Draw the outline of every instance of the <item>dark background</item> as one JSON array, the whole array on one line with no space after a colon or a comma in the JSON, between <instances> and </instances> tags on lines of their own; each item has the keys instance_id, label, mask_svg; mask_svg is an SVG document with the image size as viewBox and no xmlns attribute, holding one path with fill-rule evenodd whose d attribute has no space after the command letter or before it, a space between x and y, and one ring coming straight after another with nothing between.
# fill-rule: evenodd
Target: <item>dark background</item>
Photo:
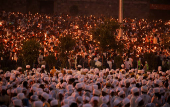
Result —
<instances>
[{"instance_id":1,"label":"dark background","mask_svg":"<svg viewBox=\"0 0 170 107\"><path fill-rule=\"evenodd\" d=\"M32 13L36 13L55 14L62 14L60 13L70 14L70 10L72 6L77 6L77 8L78 14L76 15L92 15L99 16L102 14L108 17L112 16L113 17L118 18L119 4L119 0L0 0L0 11L2 11L4 10L8 12L17 12L28 13L29 11ZM170 19L170 10L154 9L150 9L150 5L152 4L156 4L160 5L161 4L170 5L170 0L124 0L124 7L123 5L124 11L124 18L139 18L158 19L166 19L164 20Z\"/></svg>"}]
</instances>

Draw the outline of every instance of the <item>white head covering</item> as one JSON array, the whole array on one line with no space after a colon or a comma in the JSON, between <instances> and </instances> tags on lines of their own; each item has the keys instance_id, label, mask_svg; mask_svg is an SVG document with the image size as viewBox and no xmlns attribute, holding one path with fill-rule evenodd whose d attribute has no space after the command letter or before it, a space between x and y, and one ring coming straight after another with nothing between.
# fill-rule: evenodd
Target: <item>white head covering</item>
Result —
<instances>
[{"instance_id":1,"label":"white head covering","mask_svg":"<svg viewBox=\"0 0 170 107\"><path fill-rule=\"evenodd\" d=\"M17 93L22 93L22 88L21 87L17 87L16 91L17 89Z\"/></svg>"},{"instance_id":2,"label":"white head covering","mask_svg":"<svg viewBox=\"0 0 170 107\"><path fill-rule=\"evenodd\" d=\"M90 104L84 104L83 107L92 107L92 105Z\"/></svg>"},{"instance_id":3,"label":"white head covering","mask_svg":"<svg viewBox=\"0 0 170 107\"><path fill-rule=\"evenodd\" d=\"M125 93L123 90L119 92L118 95L119 96L124 95L122 94L126 94Z\"/></svg>"},{"instance_id":4,"label":"white head covering","mask_svg":"<svg viewBox=\"0 0 170 107\"><path fill-rule=\"evenodd\" d=\"M154 88L153 91L155 93L159 93L160 92L160 88Z\"/></svg>"},{"instance_id":5,"label":"white head covering","mask_svg":"<svg viewBox=\"0 0 170 107\"><path fill-rule=\"evenodd\" d=\"M117 104L121 103L121 101L117 99L115 99L113 103L114 106L119 105Z\"/></svg>"},{"instance_id":6,"label":"white head covering","mask_svg":"<svg viewBox=\"0 0 170 107\"><path fill-rule=\"evenodd\" d=\"M83 96L83 101L90 101L90 98L87 96Z\"/></svg>"},{"instance_id":7,"label":"white head covering","mask_svg":"<svg viewBox=\"0 0 170 107\"><path fill-rule=\"evenodd\" d=\"M102 101L105 105L106 104L109 102L109 98L107 97L102 97Z\"/></svg>"},{"instance_id":8,"label":"white head covering","mask_svg":"<svg viewBox=\"0 0 170 107\"><path fill-rule=\"evenodd\" d=\"M26 68L30 68L30 65L26 65Z\"/></svg>"},{"instance_id":9,"label":"white head covering","mask_svg":"<svg viewBox=\"0 0 170 107\"><path fill-rule=\"evenodd\" d=\"M99 106L102 107L108 107L108 105L104 103L103 103Z\"/></svg>"},{"instance_id":10,"label":"white head covering","mask_svg":"<svg viewBox=\"0 0 170 107\"><path fill-rule=\"evenodd\" d=\"M99 97L94 96L94 97L91 98L91 102L95 101L95 100L99 102Z\"/></svg>"},{"instance_id":11,"label":"white head covering","mask_svg":"<svg viewBox=\"0 0 170 107\"><path fill-rule=\"evenodd\" d=\"M133 87L131 90L131 91L133 94L140 91L139 90L137 87Z\"/></svg>"},{"instance_id":12,"label":"white head covering","mask_svg":"<svg viewBox=\"0 0 170 107\"><path fill-rule=\"evenodd\" d=\"M29 98L31 98L31 100L36 101L38 100L38 96L37 95L33 95Z\"/></svg>"},{"instance_id":13,"label":"white head covering","mask_svg":"<svg viewBox=\"0 0 170 107\"><path fill-rule=\"evenodd\" d=\"M141 91L146 92L148 91L148 88L146 86L142 86L141 89Z\"/></svg>"},{"instance_id":14,"label":"white head covering","mask_svg":"<svg viewBox=\"0 0 170 107\"><path fill-rule=\"evenodd\" d=\"M18 93L17 96L17 98L21 100L25 98L25 97L24 93Z\"/></svg>"},{"instance_id":15,"label":"white head covering","mask_svg":"<svg viewBox=\"0 0 170 107\"><path fill-rule=\"evenodd\" d=\"M103 88L102 91L106 93L108 93L108 89L107 88Z\"/></svg>"},{"instance_id":16,"label":"white head covering","mask_svg":"<svg viewBox=\"0 0 170 107\"><path fill-rule=\"evenodd\" d=\"M126 98L122 101L123 105L124 106L129 103L130 103L130 100L127 98Z\"/></svg>"},{"instance_id":17,"label":"white head covering","mask_svg":"<svg viewBox=\"0 0 170 107\"><path fill-rule=\"evenodd\" d=\"M14 100L13 101L13 105L16 106L22 106L22 101L20 99L16 99Z\"/></svg>"},{"instance_id":18,"label":"white head covering","mask_svg":"<svg viewBox=\"0 0 170 107\"><path fill-rule=\"evenodd\" d=\"M121 67L124 68L124 64L121 64Z\"/></svg>"},{"instance_id":19,"label":"white head covering","mask_svg":"<svg viewBox=\"0 0 170 107\"><path fill-rule=\"evenodd\" d=\"M43 107L43 102L41 101L36 101L33 103L34 107Z\"/></svg>"},{"instance_id":20,"label":"white head covering","mask_svg":"<svg viewBox=\"0 0 170 107\"><path fill-rule=\"evenodd\" d=\"M98 89L98 85L93 85L93 89Z\"/></svg>"},{"instance_id":21,"label":"white head covering","mask_svg":"<svg viewBox=\"0 0 170 107\"><path fill-rule=\"evenodd\" d=\"M77 83L75 87L77 88L75 89L83 88L83 87L82 83Z\"/></svg>"},{"instance_id":22,"label":"white head covering","mask_svg":"<svg viewBox=\"0 0 170 107\"><path fill-rule=\"evenodd\" d=\"M45 99L46 99L46 102L48 100L49 96L46 92L44 92L40 95Z\"/></svg>"},{"instance_id":23,"label":"white head covering","mask_svg":"<svg viewBox=\"0 0 170 107\"><path fill-rule=\"evenodd\" d=\"M137 104L143 99L139 96L136 100L135 100L136 105Z\"/></svg>"},{"instance_id":24,"label":"white head covering","mask_svg":"<svg viewBox=\"0 0 170 107\"><path fill-rule=\"evenodd\" d=\"M88 85L86 85L85 87L85 91L86 90L92 91L92 87Z\"/></svg>"},{"instance_id":25,"label":"white head covering","mask_svg":"<svg viewBox=\"0 0 170 107\"><path fill-rule=\"evenodd\" d=\"M58 105L58 100L52 100L50 103L51 106L55 106Z\"/></svg>"},{"instance_id":26,"label":"white head covering","mask_svg":"<svg viewBox=\"0 0 170 107\"><path fill-rule=\"evenodd\" d=\"M41 68L45 68L45 65L41 65Z\"/></svg>"},{"instance_id":27,"label":"white head covering","mask_svg":"<svg viewBox=\"0 0 170 107\"><path fill-rule=\"evenodd\" d=\"M93 92L93 94L98 95L98 96L102 93L98 90L94 89Z\"/></svg>"},{"instance_id":28,"label":"white head covering","mask_svg":"<svg viewBox=\"0 0 170 107\"><path fill-rule=\"evenodd\" d=\"M79 96L75 99L82 103L83 102L83 98L80 96Z\"/></svg>"}]
</instances>

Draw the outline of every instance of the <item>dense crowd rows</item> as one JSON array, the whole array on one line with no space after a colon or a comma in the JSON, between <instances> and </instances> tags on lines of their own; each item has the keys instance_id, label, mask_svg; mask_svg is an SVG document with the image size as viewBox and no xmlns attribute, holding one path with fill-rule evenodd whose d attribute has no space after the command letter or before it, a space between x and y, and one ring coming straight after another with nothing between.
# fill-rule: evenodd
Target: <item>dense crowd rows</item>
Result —
<instances>
[{"instance_id":1,"label":"dense crowd rows","mask_svg":"<svg viewBox=\"0 0 170 107\"><path fill-rule=\"evenodd\" d=\"M8 71L4 74L2 70L1 72L0 83L1 87L0 89L1 93L0 98L0 105L3 107L65 107L162 107L170 107L170 84L169 86L170 69L163 73L161 70L161 66L158 67L158 71L148 72L145 73L144 70L132 69L126 72L123 64L121 69L111 70L107 69L99 70L98 68L92 69L68 70L70 69L56 70L54 67L49 73L45 71L45 64L40 68L34 69L36 68L30 69L30 65L26 65L26 70L23 74L21 66L16 70Z\"/></svg>"},{"instance_id":2,"label":"dense crowd rows","mask_svg":"<svg viewBox=\"0 0 170 107\"><path fill-rule=\"evenodd\" d=\"M99 24L104 23L105 18L104 16L98 17L92 16L82 16L74 17L67 15L53 16L43 15L38 13L34 15L30 14L26 14L9 12L2 12L0 15L0 42L4 46L4 50L2 50L1 62L7 58L20 63L19 56L21 48L22 50L23 41L33 38L37 40L41 45L42 50L39 52L41 53L37 59L38 66L27 65L24 73L21 66L14 70L6 71L0 70L0 106L19 107L84 107L162 107L170 107L170 87L169 83L170 71L169 49L165 49L163 46L164 42L162 37L165 35L169 35L170 29L170 22L160 20L150 21L146 19L124 19L123 28L123 37L117 39L125 43L123 53L122 55L115 51L106 52L101 54L98 49L95 42L92 37L91 29L96 28ZM76 41L76 45L73 51L70 51L70 55L68 57L68 67L65 69L59 70L61 63L57 56L57 52L54 48L58 45L59 37L68 35L69 33ZM155 52L158 64L152 72L150 72L148 62L144 59L143 54L146 52ZM50 71L50 72L44 69L48 66L43 58L47 56L53 52L57 59L57 63ZM119 55L122 57L121 66L116 66L118 62L115 61L115 57ZM107 69L100 70L100 66L103 66ZM7 62L7 66L13 65L8 63ZM118 35L118 31L114 35ZM1 67L4 63L1 63Z\"/></svg>"},{"instance_id":3,"label":"dense crowd rows","mask_svg":"<svg viewBox=\"0 0 170 107\"><path fill-rule=\"evenodd\" d=\"M74 17L67 15L63 14L59 16L51 16L39 14L38 13L34 15L29 13L29 14L16 13L12 12L7 12L2 11L0 15L1 20L0 23L0 41L3 45L5 49L2 51L3 55L8 55L7 59L13 60L17 62L21 62L19 55L21 48L22 50L23 41L28 40L32 38L36 39L41 45L41 54L37 62L40 66L41 65L46 63L41 63L44 57L48 56L50 53L54 53L57 58L58 53L54 48L58 45L59 41L58 37L71 34L74 39L76 39L76 45L73 51L70 51L70 55L68 57L68 68L75 68L79 65L85 68L90 68L90 60L94 58L96 61L102 57L102 54L100 53L96 44L92 37L91 29L96 28L99 24L104 23L105 18L104 16L98 17L92 16L86 17L88 16L82 16ZM164 41L162 40L164 35L169 35L170 27L170 22L168 21L156 20L150 21L146 19L129 19L125 18L123 25L123 37L117 39L122 41L125 45L124 46L124 51L122 57L126 59L124 56L129 57L134 57L131 59L137 59L146 52L157 52L157 55L160 56L162 61L165 56L168 57L169 55L169 50L163 48ZM115 56L119 54L116 52L109 52L104 54L106 60L105 62L109 61L113 61ZM5 57L1 57L1 60L5 60ZM114 34L117 35L119 30ZM61 61L58 61L60 66ZM83 58L83 61L79 60ZM17 66L21 66L19 63ZM114 18L109 18L112 19ZM120 67L115 67L118 68Z\"/></svg>"}]
</instances>

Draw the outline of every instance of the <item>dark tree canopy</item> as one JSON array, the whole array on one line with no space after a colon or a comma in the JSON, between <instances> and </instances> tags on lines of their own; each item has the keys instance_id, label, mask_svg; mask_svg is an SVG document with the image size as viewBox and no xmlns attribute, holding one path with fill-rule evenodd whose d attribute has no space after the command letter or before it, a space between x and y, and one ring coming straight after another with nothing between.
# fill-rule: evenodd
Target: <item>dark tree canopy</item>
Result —
<instances>
[{"instance_id":1,"label":"dark tree canopy","mask_svg":"<svg viewBox=\"0 0 170 107\"><path fill-rule=\"evenodd\" d=\"M68 53L74 49L75 44L75 40L71 38L73 37L70 35L65 35L67 36L63 36L59 37L59 41L60 41L57 48L55 49L58 51L59 55L59 57L62 63L62 67L65 67L66 66Z\"/></svg>"},{"instance_id":2,"label":"dark tree canopy","mask_svg":"<svg viewBox=\"0 0 170 107\"><path fill-rule=\"evenodd\" d=\"M23 43L22 52L23 59L25 64L28 64L33 65L37 59L39 55L40 44L35 40L30 40L26 41Z\"/></svg>"},{"instance_id":3,"label":"dark tree canopy","mask_svg":"<svg viewBox=\"0 0 170 107\"><path fill-rule=\"evenodd\" d=\"M93 29L92 34L93 34L93 38L96 42L99 47L99 49L103 52L105 52L112 49L116 50L118 49L122 49L123 45L124 44L122 44L116 40L116 35L115 37L116 28L117 30L120 26L116 21L112 20L111 21L109 20L110 21L105 21L105 22L95 29Z\"/></svg>"},{"instance_id":4,"label":"dark tree canopy","mask_svg":"<svg viewBox=\"0 0 170 107\"><path fill-rule=\"evenodd\" d=\"M54 66L55 66L56 61L56 57L52 54L48 55L45 59L46 63L49 65L49 69L50 69Z\"/></svg>"},{"instance_id":5,"label":"dark tree canopy","mask_svg":"<svg viewBox=\"0 0 170 107\"><path fill-rule=\"evenodd\" d=\"M162 45L166 48L170 48L170 34L166 34L162 35L161 40L162 38Z\"/></svg>"}]
</instances>

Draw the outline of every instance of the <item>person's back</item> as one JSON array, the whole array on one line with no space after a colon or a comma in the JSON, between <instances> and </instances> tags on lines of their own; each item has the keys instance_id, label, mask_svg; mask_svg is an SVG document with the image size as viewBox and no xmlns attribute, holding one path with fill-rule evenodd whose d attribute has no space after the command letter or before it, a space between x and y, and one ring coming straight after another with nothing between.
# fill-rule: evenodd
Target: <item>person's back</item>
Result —
<instances>
[{"instance_id":1,"label":"person's back","mask_svg":"<svg viewBox=\"0 0 170 107\"><path fill-rule=\"evenodd\" d=\"M8 106L10 102L10 97L4 93L7 93L5 91L7 90L3 90L1 91L2 93L0 97L0 105L4 105Z\"/></svg>"},{"instance_id":2,"label":"person's back","mask_svg":"<svg viewBox=\"0 0 170 107\"><path fill-rule=\"evenodd\" d=\"M56 74L56 70L54 65L53 68L50 72L51 77L52 76L55 76Z\"/></svg>"},{"instance_id":3,"label":"person's back","mask_svg":"<svg viewBox=\"0 0 170 107\"><path fill-rule=\"evenodd\" d=\"M127 60L125 62L125 67L128 71L130 69L131 65L129 59L127 57Z\"/></svg>"},{"instance_id":4,"label":"person's back","mask_svg":"<svg viewBox=\"0 0 170 107\"><path fill-rule=\"evenodd\" d=\"M109 64L109 68L112 69L112 60L111 62L110 60L106 62Z\"/></svg>"},{"instance_id":5,"label":"person's back","mask_svg":"<svg viewBox=\"0 0 170 107\"><path fill-rule=\"evenodd\" d=\"M150 96L146 94L143 94L139 96L144 100L144 103L145 105L151 102L151 97Z\"/></svg>"},{"instance_id":6,"label":"person's back","mask_svg":"<svg viewBox=\"0 0 170 107\"><path fill-rule=\"evenodd\" d=\"M39 65L43 59L43 54L42 54L40 56L39 54L38 60Z\"/></svg>"},{"instance_id":7,"label":"person's back","mask_svg":"<svg viewBox=\"0 0 170 107\"><path fill-rule=\"evenodd\" d=\"M167 99L166 103L161 107L170 107L170 95Z\"/></svg>"}]
</instances>

